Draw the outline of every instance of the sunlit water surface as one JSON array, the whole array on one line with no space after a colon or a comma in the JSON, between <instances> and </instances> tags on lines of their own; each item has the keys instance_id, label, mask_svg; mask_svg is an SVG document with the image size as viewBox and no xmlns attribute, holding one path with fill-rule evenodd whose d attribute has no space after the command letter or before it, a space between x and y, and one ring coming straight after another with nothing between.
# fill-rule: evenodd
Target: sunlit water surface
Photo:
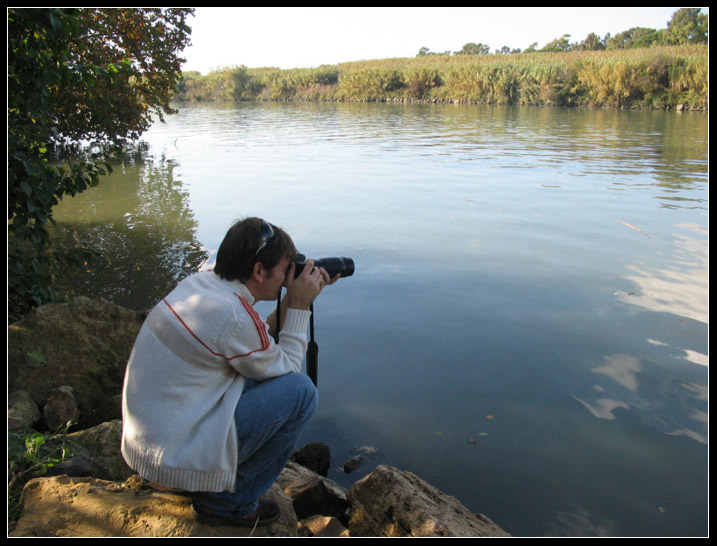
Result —
<instances>
[{"instance_id":1,"label":"sunlit water surface","mask_svg":"<svg viewBox=\"0 0 717 546\"><path fill-rule=\"evenodd\" d=\"M253 103L188 105L144 135L148 146L144 159L119 168L99 186L58 206L56 237L87 241L105 254L65 282L74 293L104 297L137 310L150 307L218 245L234 219L255 214L287 229L302 252L314 257L347 256L356 260L356 274L327 289L315 304L315 328L319 351L320 410L303 440L327 442L333 454L331 477L347 486L382 462L413 472L515 535L697 536L707 534L708 348L708 122L705 114L441 105ZM353 474L339 471L355 448L368 445L379 450Z\"/></svg>"}]
</instances>

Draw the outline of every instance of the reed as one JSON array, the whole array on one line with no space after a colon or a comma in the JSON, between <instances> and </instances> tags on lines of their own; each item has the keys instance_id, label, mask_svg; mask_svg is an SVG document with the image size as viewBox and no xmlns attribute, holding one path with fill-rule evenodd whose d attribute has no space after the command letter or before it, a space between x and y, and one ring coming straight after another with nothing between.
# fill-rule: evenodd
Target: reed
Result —
<instances>
[{"instance_id":1,"label":"reed","mask_svg":"<svg viewBox=\"0 0 717 546\"><path fill-rule=\"evenodd\" d=\"M196 73L185 74L175 96L177 100L194 101L285 100L410 101L454 102L519 105L588 106L627 108L668 108L682 104L693 108L708 109L708 48L705 44L601 51L540 52L506 55L428 55L414 57L352 62L307 69L282 70L275 68L249 69L242 67L227 68L202 76Z\"/></svg>"}]
</instances>

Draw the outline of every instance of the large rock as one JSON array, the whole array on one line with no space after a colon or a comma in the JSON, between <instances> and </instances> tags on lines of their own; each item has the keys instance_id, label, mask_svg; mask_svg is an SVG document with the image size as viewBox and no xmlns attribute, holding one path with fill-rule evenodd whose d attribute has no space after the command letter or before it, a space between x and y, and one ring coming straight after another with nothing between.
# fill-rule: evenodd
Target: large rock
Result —
<instances>
[{"instance_id":1,"label":"large rock","mask_svg":"<svg viewBox=\"0 0 717 546\"><path fill-rule=\"evenodd\" d=\"M320 442L315 442L305 446L293 453L290 460L303 467L309 469L325 477L328 476L328 472L330 467L331 456L329 447L325 444Z\"/></svg>"},{"instance_id":2,"label":"large rock","mask_svg":"<svg viewBox=\"0 0 717 546\"><path fill-rule=\"evenodd\" d=\"M51 391L47 401L43 409L43 417L46 427L51 431L61 430L65 426L71 423L77 423L81 414L74 396L72 387L68 386L62 386Z\"/></svg>"},{"instance_id":3,"label":"large rock","mask_svg":"<svg viewBox=\"0 0 717 546\"><path fill-rule=\"evenodd\" d=\"M350 537L350 531L337 519L332 517L320 515L315 515L300 521L298 531L300 536L315 537Z\"/></svg>"},{"instance_id":4,"label":"large rock","mask_svg":"<svg viewBox=\"0 0 717 546\"><path fill-rule=\"evenodd\" d=\"M40 421L41 415L39 408L32 398L27 392L20 390L21 391L10 392L8 396L8 430L15 432L21 432L32 428Z\"/></svg>"},{"instance_id":5,"label":"large rock","mask_svg":"<svg viewBox=\"0 0 717 546\"><path fill-rule=\"evenodd\" d=\"M78 297L65 303L42 306L8 328L8 391L25 390L39 407L44 407L52 390L65 385L71 387L80 412L79 427L84 428L121 417L121 391L127 361L145 315L107 302Z\"/></svg>"},{"instance_id":6,"label":"large rock","mask_svg":"<svg viewBox=\"0 0 717 546\"><path fill-rule=\"evenodd\" d=\"M348 511L349 507L346 490L335 482L295 462L288 462L276 482L279 487L291 498L295 513L300 520L317 514L335 518L344 525L348 523Z\"/></svg>"},{"instance_id":7,"label":"large rock","mask_svg":"<svg viewBox=\"0 0 717 546\"><path fill-rule=\"evenodd\" d=\"M297 536L298 521L291 507L291 500L274 485L266 496L272 498L281 506L282 514L279 520L267 526L259 526L255 529L232 526L210 526L202 524L198 521L191 507L191 499L187 496L170 492L162 492L141 486L139 480L120 483L89 478L59 476L50 478L39 478L32 480L24 487L22 498L24 512L10 536L17 537L235 537Z\"/></svg>"},{"instance_id":8,"label":"large rock","mask_svg":"<svg viewBox=\"0 0 717 546\"><path fill-rule=\"evenodd\" d=\"M349 528L352 537L360 536L371 537L381 536L396 537L504 537L510 535L484 516L472 513L456 499L441 492L410 472L401 471L386 465L380 465L373 472L354 484L347 495L352 510Z\"/></svg>"},{"instance_id":9,"label":"large rock","mask_svg":"<svg viewBox=\"0 0 717 546\"><path fill-rule=\"evenodd\" d=\"M67 443L65 447L74 458L80 458L92 464L94 471L93 477L114 481L124 481L136 473L126 463L121 453L122 421L114 420L93 427L75 432L67 435Z\"/></svg>"},{"instance_id":10,"label":"large rock","mask_svg":"<svg viewBox=\"0 0 717 546\"><path fill-rule=\"evenodd\" d=\"M22 495L23 514L10 534L15 537L47 536L68 537L130 537L263 536L276 537L280 536L425 537L505 537L509 535L486 517L469 511L455 499L442 493L414 475L388 466L379 466L374 472L355 484L347 494L352 507L348 531L339 519L323 513L327 506L321 497L313 515L307 516L300 523L288 491L300 481L322 479L316 474L291 462L267 494L279 504L282 514L278 521L254 530L232 526L207 526L200 523L192 510L190 497L175 491L161 491L145 485L137 474L121 483L93 478L61 476L37 478L27 483ZM330 487L330 482L325 482L322 488Z\"/></svg>"}]
</instances>

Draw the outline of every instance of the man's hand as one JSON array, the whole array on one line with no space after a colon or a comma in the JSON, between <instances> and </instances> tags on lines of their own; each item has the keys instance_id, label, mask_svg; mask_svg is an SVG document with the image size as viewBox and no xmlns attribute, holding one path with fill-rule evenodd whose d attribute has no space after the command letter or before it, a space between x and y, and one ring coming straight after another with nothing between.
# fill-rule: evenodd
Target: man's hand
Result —
<instances>
[{"instance_id":1,"label":"man's hand","mask_svg":"<svg viewBox=\"0 0 717 546\"><path fill-rule=\"evenodd\" d=\"M292 263L289 269L286 282L287 290L287 303L289 308L309 310L312 303L326 285L332 284L338 280L339 275L335 276L334 279L330 279L328 273L322 268L314 268L314 260L309 259L301 273L298 277L294 278L295 272L295 264Z\"/></svg>"}]
</instances>

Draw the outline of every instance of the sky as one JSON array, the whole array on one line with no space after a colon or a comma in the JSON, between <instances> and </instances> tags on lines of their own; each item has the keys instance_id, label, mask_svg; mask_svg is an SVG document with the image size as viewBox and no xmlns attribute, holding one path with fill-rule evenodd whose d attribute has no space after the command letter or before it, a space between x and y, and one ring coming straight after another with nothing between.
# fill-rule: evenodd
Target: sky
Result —
<instances>
[{"instance_id":1,"label":"sky","mask_svg":"<svg viewBox=\"0 0 717 546\"><path fill-rule=\"evenodd\" d=\"M489 44L491 52L504 46L524 50L537 41L538 49L553 40L569 33L571 42L581 42L591 31L603 38L608 32L612 35L634 27L665 28L677 8L656 7L609 8L527 7L511 8L445 7L210 7L196 9L195 16L188 19L192 32L192 45L182 53L187 60L182 69L206 74L212 70L241 65L249 67L307 68L353 61L415 56L423 46L436 53L459 51L465 43Z\"/></svg>"}]
</instances>

